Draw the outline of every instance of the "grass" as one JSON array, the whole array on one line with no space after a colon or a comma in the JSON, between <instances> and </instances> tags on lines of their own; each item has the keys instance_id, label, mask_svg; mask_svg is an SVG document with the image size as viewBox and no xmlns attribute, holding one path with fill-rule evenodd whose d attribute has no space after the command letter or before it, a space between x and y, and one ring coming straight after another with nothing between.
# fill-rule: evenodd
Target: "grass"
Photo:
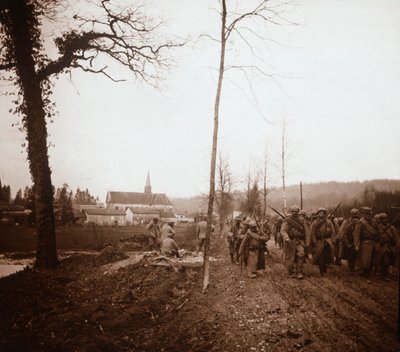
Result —
<instances>
[{"instance_id":1,"label":"grass","mask_svg":"<svg viewBox=\"0 0 400 352\"><path fill-rule=\"evenodd\" d=\"M125 226L116 227L106 226L92 226L73 225L69 226L60 226L56 228L56 241L58 250L100 250L109 244L116 244L120 239L139 235L143 235L147 233L146 229L142 226ZM0 224L0 252L31 252L36 250L36 229L32 227L8 225ZM179 247L190 250L194 250L197 244L196 225L191 224L187 225L178 225L175 227L176 233L175 239Z\"/></svg>"}]
</instances>

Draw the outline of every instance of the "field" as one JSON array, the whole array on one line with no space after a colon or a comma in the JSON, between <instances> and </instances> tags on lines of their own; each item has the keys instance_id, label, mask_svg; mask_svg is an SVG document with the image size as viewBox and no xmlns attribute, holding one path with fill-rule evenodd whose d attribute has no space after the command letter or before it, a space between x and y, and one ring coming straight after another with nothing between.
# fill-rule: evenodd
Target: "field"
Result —
<instances>
[{"instance_id":1,"label":"field","mask_svg":"<svg viewBox=\"0 0 400 352\"><path fill-rule=\"evenodd\" d=\"M66 250L90 250L99 251L109 244L115 244L124 238L146 234L146 229L142 226L117 227L87 226L72 225L70 226L60 226L56 228L56 237L57 249L61 251ZM31 252L36 250L35 228L31 227L0 224L0 253L15 252ZM176 229L177 234L175 240L186 248L194 245L195 235L195 231L193 226L177 226Z\"/></svg>"},{"instance_id":2,"label":"field","mask_svg":"<svg viewBox=\"0 0 400 352\"><path fill-rule=\"evenodd\" d=\"M345 266L329 268L327 277L319 278L315 267L308 263L305 269L305 280L289 279L280 259L282 251L269 241L270 254L266 259L266 270L255 279L250 279L240 267L230 262L225 241L213 236L211 254L216 260L211 263L211 285L206 294L201 294L202 268L173 268L169 266L153 266L148 258L113 271L110 264L124 258L122 253L113 245L97 254L77 254L61 261L60 267L53 271L26 270L0 280L0 309L2 316L0 323L0 351L239 351L399 351L400 345L397 339L398 275L393 271L389 284L374 276L370 285L356 273L349 273ZM108 232L107 241L126 234L120 228L114 233ZM180 244L184 243L188 236L185 229L180 230ZM60 243L66 243L62 239L66 234L59 233ZM194 245L191 239L187 245Z\"/></svg>"}]
</instances>

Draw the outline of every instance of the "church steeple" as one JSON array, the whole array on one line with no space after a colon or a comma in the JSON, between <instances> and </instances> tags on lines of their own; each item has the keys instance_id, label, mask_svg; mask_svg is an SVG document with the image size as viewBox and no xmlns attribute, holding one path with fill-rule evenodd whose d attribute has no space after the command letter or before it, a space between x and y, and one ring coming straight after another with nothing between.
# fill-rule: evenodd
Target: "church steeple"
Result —
<instances>
[{"instance_id":1,"label":"church steeple","mask_svg":"<svg viewBox=\"0 0 400 352\"><path fill-rule=\"evenodd\" d=\"M150 175L148 171L146 182L144 189L144 193L152 193L151 190Z\"/></svg>"}]
</instances>

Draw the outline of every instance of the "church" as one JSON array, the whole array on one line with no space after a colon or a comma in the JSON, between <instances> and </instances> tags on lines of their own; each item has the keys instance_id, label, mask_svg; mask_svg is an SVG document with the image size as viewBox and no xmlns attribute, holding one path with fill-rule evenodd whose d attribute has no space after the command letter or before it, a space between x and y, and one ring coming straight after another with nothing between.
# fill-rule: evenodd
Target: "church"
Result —
<instances>
[{"instance_id":1,"label":"church","mask_svg":"<svg viewBox=\"0 0 400 352\"><path fill-rule=\"evenodd\" d=\"M152 193L152 189L150 181L150 175L148 172L144 192L124 192L108 191L106 199L106 208L116 210L123 210L126 214L128 223L135 218L141 217L142 219L154 217L167 218L176 217L173 213L173 206L167 195L164 193Z\"/></svg>"}]
</instances>

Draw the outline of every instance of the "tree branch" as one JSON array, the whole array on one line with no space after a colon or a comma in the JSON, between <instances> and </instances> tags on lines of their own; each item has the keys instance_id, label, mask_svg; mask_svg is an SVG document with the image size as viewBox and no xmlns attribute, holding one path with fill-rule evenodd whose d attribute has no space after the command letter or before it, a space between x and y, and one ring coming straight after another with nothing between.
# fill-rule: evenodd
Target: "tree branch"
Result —
<instances>
[{"instance_id":1,"label":"tree branch","mask_svg":"<svg viewBox=\"0 0 400 352\"><path fill-rule=\"evenodd\" d=\"M15 67L17 65L13 62L9 63L3 64L0 63L0 71L3 70L9 70Z\"/></svg>"},{"instance_id":2,"label":"tree branch","mask_svg":"<svg viewBox=\"0 0 400 352\"><path fill-rule=\"evenodd\" d=\"M101 56L105 55L132 71L136 75L151 85L156 86L160 78L159 71L170 67L170 60L164 56L164 51L176 47L184 46L185 43L175 43L168 41L162 41L157 37L156 32L162 21L153 25L151 19L140 13L140 7L133 8L127 7L123 9L112 7L109 0L102 0L99 9L103 12L103 16L96 15L92 18L85 16L75 15L74 18L78 23L79 30L71 31L56 39L55 42L59 50L60 55L58 59L49 62L38 71L39 78L43 80L48 78L52 75L56 75L70 68L79 68L91 73L100 73L117 82L123 80L113 78L108 71L108 65L100 64Z\"/></svg>"}]
</instances>

